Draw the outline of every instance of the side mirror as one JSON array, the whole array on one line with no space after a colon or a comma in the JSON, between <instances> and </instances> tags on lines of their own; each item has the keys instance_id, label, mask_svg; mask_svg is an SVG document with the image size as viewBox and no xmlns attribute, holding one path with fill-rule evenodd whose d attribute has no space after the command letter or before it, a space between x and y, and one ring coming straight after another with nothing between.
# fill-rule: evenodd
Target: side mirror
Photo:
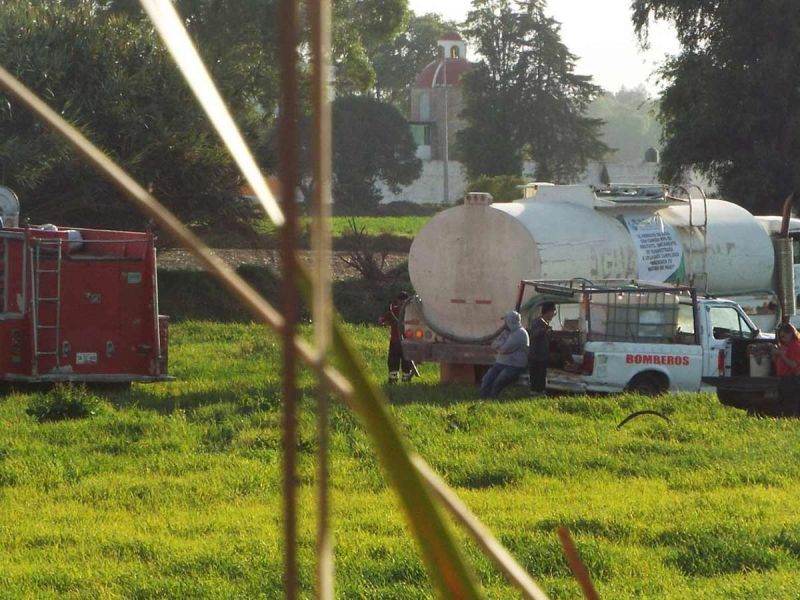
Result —
<instances>
[{"instance_id":1,"label":"side mirror","mask_svg":"<svg viewBox=\"0 0 800 600\"><path fill-rule=\"evenodd\" d=\"M712 331L714 339L720 340L727 339L731 337L731 330L727 328L719 327L714 327Z\"/></svg>"}]
</instances>

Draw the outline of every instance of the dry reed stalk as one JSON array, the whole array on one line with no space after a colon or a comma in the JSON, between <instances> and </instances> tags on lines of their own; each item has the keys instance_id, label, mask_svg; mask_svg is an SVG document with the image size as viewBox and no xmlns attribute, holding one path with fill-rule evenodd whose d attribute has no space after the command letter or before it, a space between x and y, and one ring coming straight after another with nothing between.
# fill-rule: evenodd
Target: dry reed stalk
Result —
<instances>
[{"instance_id":1,"label":"dry reed stalk","mask_svg":"<svg viewBox=\"0 0 800 600\"><path fill-rule=\"evenodd\" d=\"M314 281L312 307L315 346L321 365L325 361L331 342L332 316L332 298L330 264L330 252L332 245L330 226L331 200L331 112L329 92L331 13L329 0L308 0L308 11L311 29L313 131L312 148L312 160L314 167L314 185L312 209L311 242L314 259L312 277ZM334 563L333 536L330 524L329 465L329 407L327 391L320 385L317 389L317 532L316 555L316 592L318 600L334 600Z\"/></svg>"},{"instance_id":2,"label":"dry reed stalk","mask_svg":"<svg viewBox=\"0 0 800 600\"><path fill-rule=\"evenodd\" d=\"M283 456L284 569L284 592L286 600L296 600L299 590L297 524L297 364L294 342L296 334L300 300L296 281L297 271L295 244L297 225L297 209L295 195L298 182L298 79L297 75L298 41L297 4L295 0L278 0L278 19L281 25L278 32L280 67L280 93L278 123L279 151L279 172L282 194L281 201L285 222L280 232L280 253L283 267L280 289L281 304L284 317L284 327L281 333L282 340Z\"/></svg>"},{"instance_id":3,"label":"dry reed stalk","mask_svg":"<svg viewBox=\"0 0 800 600\"><path fill-rule=\"evenodd\" d=\"M563 526L558 528L557 532L568 561L569 566L580 586L586 600L599 600L599 596L594 587L588 572L580 558L578 551L570 535L568 528Z\"/></svg>"}]
</instances>

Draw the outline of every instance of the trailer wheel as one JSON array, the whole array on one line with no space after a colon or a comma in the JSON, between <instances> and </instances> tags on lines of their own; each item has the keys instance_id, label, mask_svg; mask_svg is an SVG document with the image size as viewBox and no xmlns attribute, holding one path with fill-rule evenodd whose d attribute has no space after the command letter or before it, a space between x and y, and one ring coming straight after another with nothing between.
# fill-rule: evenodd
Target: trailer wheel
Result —
<instances>
[{"instance_id":1,"label":"trailer wheel","mask_svg":"<svg viewBox=\"0 0 800 600\"><path fill-rule=\"evenodd\" d=\"M669 387L669 383L667 377L661 373L653 372L640 373L633 377L626 387L626 391L647 396L655 396L660 395L668 391Z\"/></svg>"}]
</instances>

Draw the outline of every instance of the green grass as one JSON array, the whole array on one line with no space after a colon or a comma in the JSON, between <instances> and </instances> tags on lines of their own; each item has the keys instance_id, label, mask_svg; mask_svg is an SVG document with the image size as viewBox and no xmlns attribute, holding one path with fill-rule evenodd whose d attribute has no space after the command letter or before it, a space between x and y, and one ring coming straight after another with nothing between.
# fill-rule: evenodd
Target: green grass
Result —
<instances>
[{"instance_id":1,"label":"green grass","mask_svg":"<svg viewBox=\"0 0 800 600\"><path fill-rule=\"evenodd\" d=\"M384 234L401 237L413 238L430 218L430 216L367 216L351 217L337 216L331 218L331 228L333 237L338 238L352 232L351 219L355 219L358 229L363 228L366 235L377 236ZM276 234L275 226L266 218L258 226L259 231L269 234ZM301 229L307 227L310 222L308 216L300 219L299 225Z\"/></svg>"},{"instance_id":2,"label":"green grass","mask_svg":"<svg viewBox=\"0 0 800 600\"><path fill-rule=\"evenodd\" d=\"M720 404L709 394L682 394L652 400L635 396L553 398L531 401L515 388L500 402L479 402L471 386L437 386L434 367L422 364L422 379L390 389L393 411L413 447L425 457L516 556L552 598L579 598L554 532L559 525L568 525L602 598L794 598L800 586L800 420L755 419ZM0 598L276 598L281 596L281 550L279 342L256 325L187 322L171 329L171 368L178 381L105 396L95 417L40 423L25 411L42 399L38 393L16 393L0 399ZM429 598L433 596L398 507L376 463L367 434L346 410L337 405L332 414L333 517L336 537L337 598ZM312 590L314 423L311 377L303 371L299 444L302 592L308 597ZM375 379L383 382L386 331L374 327L350 327ZM464 544L489 598L517 597L497 572L472 544ZM619 430L615 426L632 411L651 407L669 416L670 423L643 415Z\"/></svg>"}]
</instances>

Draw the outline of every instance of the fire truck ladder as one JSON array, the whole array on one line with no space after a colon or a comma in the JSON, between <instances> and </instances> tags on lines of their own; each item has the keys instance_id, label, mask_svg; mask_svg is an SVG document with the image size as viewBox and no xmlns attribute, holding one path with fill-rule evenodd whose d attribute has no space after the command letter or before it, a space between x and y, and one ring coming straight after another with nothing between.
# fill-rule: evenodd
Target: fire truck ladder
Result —
<instances>
[{"instance_id":1,"label":"fire truck ladder","mask_svg":"<svg viewBox=\"0 0 800 600\"><path fill-rule=\"evenodd\" d=\"M31 259L32 264L33 302L32 320L33 330L33 374L39 374L39 358L44 357L54 357L56 367L60 366L61 277L62 257L62 239L46 240L35 240L35 246ZM42 347L41 337L44 332L52 332L53 347ZM42 268L42 257L44 253L47 259L55 260L55 268ZM55 295L51 297L42 297L41 292L43 283L47 291L55 289ZM45 312L43 318L42 305L54 306L54 310Z\"/></svg>"}]
</instances>

